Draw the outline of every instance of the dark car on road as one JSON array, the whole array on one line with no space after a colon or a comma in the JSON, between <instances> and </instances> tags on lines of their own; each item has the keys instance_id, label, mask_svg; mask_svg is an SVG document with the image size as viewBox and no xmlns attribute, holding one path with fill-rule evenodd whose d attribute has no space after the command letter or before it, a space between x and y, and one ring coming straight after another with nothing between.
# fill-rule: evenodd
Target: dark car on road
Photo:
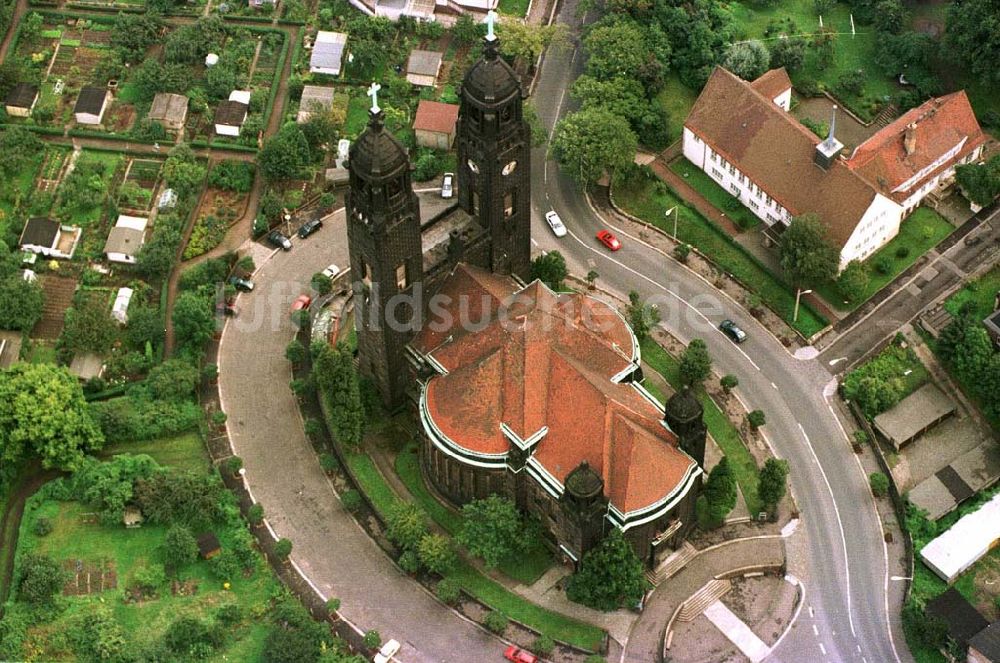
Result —
<instances>
[{"instance_id":1,"label":"dark car on road","mask_svg":"<svg viewBox=\"0 0 1000 663\"><path fill-rule=\"evenodd\" d=\"M304 239L319 230L323 225L321 219L314 219L306 222L299 227L297 233L300 238Z\"/></svg>"},{"instance_id":2,"label":"dark car on road","mask_svg":"<svg viewBox=\"0 0 1000 663\"><path fill-rule=\"evenodd\" d=\"M291 250L292 246L290 239L276 229L267 234L267 240L274 246L286 251Z\"/></svg>"},{"instance_id":3,"label":"dark car on road","mask_svg":"<svg viewBox=\"0 0 1000 663\"><path fill-rule=\"evenodd\" d=\"M726 319L719 325L719 329L735 343L743 343L747 338L746 332L735 323L732 320Z\"/></svg>"},{"instance_id":4,"label":"dark car on road","mask_svg":"<svg viewBox=\"0 0 1000 663\"><path fill-rule=\"evenodd\" d=\"M228 283L234 287L237 290L244 292L251 292L254 288L255 284L251 280L236 276L229 277Z\"/></svg>"}]
</instances>

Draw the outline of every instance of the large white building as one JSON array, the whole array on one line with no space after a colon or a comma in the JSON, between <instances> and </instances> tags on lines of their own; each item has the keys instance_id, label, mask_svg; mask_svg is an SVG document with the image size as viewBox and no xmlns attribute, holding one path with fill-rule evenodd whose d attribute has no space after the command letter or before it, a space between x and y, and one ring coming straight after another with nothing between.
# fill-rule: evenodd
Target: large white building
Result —
<instances>
[{"instance_id":1,"label":"large white building","mask_svg":"<svg viewBox=\"0 0 1000 663\"><path fill-rule=\"evenodd\" d=\"M840 268L852 260L866 258L898 234L901 221L929 194L939 193L953 182L955 165L980 159L985 139L963 91L930 100L902 116L857 147L848 159L840 155L844 145L835 139L833 122L829 136L823 141L790 115L791 82L783 69L771 70L753 82L745 82L723 68L717 66L688 117L683 130L683 151L686 158L705 172L766 224L769 236L778 237L796 215L817 213L827 230L828 239L840 250Z\"/></svg>"}]
</instances>

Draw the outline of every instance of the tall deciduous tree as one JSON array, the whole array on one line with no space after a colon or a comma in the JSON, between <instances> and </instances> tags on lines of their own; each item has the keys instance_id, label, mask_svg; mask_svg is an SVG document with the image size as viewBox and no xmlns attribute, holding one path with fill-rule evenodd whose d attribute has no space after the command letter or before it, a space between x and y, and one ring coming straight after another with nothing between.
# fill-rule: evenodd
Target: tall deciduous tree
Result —
<instances>
[{"instance_id":1,"label":"tall deciduous tree","mask_svg":"<svg viewBox=\"0 0 1000 663\"><path fill-rule=\"evenodd\" d=\"M807 214L793 219L790 225L781 236L779 251L781 265L792 284L800 288L816 286L835 277L839 267L839 254L826 238L825 230L818 216L814 214Z\"/></svg>"},{"instance_id":2,"label":"tall deciduous tree","mask_svg":"<svg viewBox=\"0 0 1000 663\"><path fill-rule=\"evenodd\" d=\"M638 144L637 138L626 120L603 108L590 108L565 116L556 126L552 146L554 155L566 173L583 184L595 183L605 172L612 173L621 171L633 162Z\"/></svg>"},{"instance_id":3,"label":"tall deciduous tree","mask_svg":"<svg viewBox=\"0 0 1000 663\"><path fill-rule=\"evenodd\" d=\"M427 516L419 506L408 502L396 502L386 516L387 529L386 533L389 539L405 550L416 550L423 537L427 535L429 530Z\"/></svg>"},{"instance_id":4,"label":"tall deciduous tree","mask_svg":"<svg viewBox=\"0 0 1000 663\"><path fill-rule=\"evenodd\" d=\"M44 303L44 294L38 283L25 281L20 274L10 274L0 277L0 329L22 331L29 332L41 317Z\"/></svg>"},{"instance_id":5,"label":"tall deciduous tree","mask_svg":"<svg viewBox=\"0 0 1000 663\"><path fill-rule=\"evenodd\" d=\"M163 167L163 178L169 186L177 190L180 195L192 192L201 186L205 178L205 169L199 164L193 151L189 145L184 142L171 149Z\"/></svg>"},{"instance_id":6,"label":"tall deciduous tree","mask_svg":"<svg viewBox=\"0 0 1000 663\"><path fill-rule=\"evenodd\" d=\"M598 610L609 611L634 605L641 599L646 587L643 566L632 547L626 540L618 528L612 527L603 541L583 556L579 570L571 577L567 589L567 596L572 600Z\"/></svg>"},{"instance_id":7,"label":"tall deciduous tree","mask_svg":"<svg viewBox=\"0 0 1000 663\"><path fill-rule=\"evenodd\" d=\"M457 538L472 554L482 558L488 568L495 568L505 556L512 552L523 549L524 542L522 518L515 505L508 500L494 494L484 499L472 501L463 507L462 512L465 522Z\"/></svg>"},{"instance_id":8,"label":"tall deciduous tree","mask_svg":"<svg viewBox=\"0 0 1000 663\"><path fill-rule=\"evenodd\" d=\"M268 180L277 181L295 178L309 162L311 157L308 140L300 127L294 123L288 123L282 127L276 135L266 141L258 157L258 162L262 173Z\"/></svg>"},{"instance_id":9,"label":"tall deciduous tree","mask_svg":"<svg viewBox=\"0 0 1000 663\"><path fill-rule=\"evenodd\" d=\"M625 18L617 18L612 20L605 20L591 28L583 42L584 48L588 56L586 68L587 73L596 78L603 80L618 78L631 78L644 65L650 54L646 46L646 39L641 25L633 20Z\"/></svg>"},{"instance_id":10,"label":"tall deciduous tree","mask_svg":"<svg viewBox=\"0 0 1000 663\"><path fill-rule=\"evenodd\" d=\"M49 364L33 364L19 363L0 374L0 475L5 474L30 455L40 458L44 467L73 471L80 466L86 452L101 448L105 438L94 422L86 405L79 381L65 369Z\"/></svg>"},{"instance_id":11,"label":"tall deciduous tree","mask_svg":"<svg viewBox=\"0 0 1000 663\"><path fill-rule=\"evenodd\" d=\"M658 308L653 305L645 303L637 291L629 291L629 304L625 310L625 315L633 332L640 342L648 337L652 329L660 320L660 314Z\"/></svg>"},{"instance_id":12,"label":"tall deciduous tree","mask_svg":"<svg viewBox=\"0 0 1000 663\"><path fill-rule=\"evenodd\" d=\"M518 19L505 19L501 22L500 35L500 50L502 54L510 58L521 58L532 65L546 48L550 46L558 48L568 45L568 31L566 25L558 23L554 23L550 25L537 25L525 22Z\"/></svg>"},{"instance_id":13,"label":"tall deciduous tree","mask_svg":"<svg viewBox=\"0 0 1000 663\"><path fill-rule=\"evenodd\" d=\"M557 291L563 288L564 281L568 275L568 271L565 260L561 253L557 251L551 251L534 259L531 264L531 278L540 280L552 289Z\"/></svg>"},{"instance_id":14,"label":"tall deciduous tree","mask_svg":"<svg viewBox=\"0 0 1000 663\"><path fill-rule=\"evenodd\" d=\"M212 337L216 325L211 300L191 292L184 292L177 298L172 315L172 320L176 336L179 343L193 347L199 348Z\"/></svg>"},{"instance_id":15,"label":"tall deciduous tree","mask_svg":"<svg viewBox=\"0 0 1000 663\"><path fill-rule=\"evenodd\" d=\"M712 360L704 340L695 338L690 342L680 357L679 370L681 379L686 386L700 386L711 374Z\"/></svg>"},{"instance_id":16,"label":"tall deciduous tree","mask_svg":"<svg viewBox=\"0 0 1000 663\"><path fill-rule=\"evenodd\" d=\"M732 44L726 49L723 66L730 71L745 80L751 81L757 78L767 71L770 65L771 56L766 46L760 40L751 40Z\"/></svg>"},{"instance_id":17,"label":"tall deciduous tree","mask_svg":"<svg viewBox=\"0 0 1000 663\"><path fill-rule=\"evenodd\" d=\"M1000 193L1000 156L995 156L986 162L979 164L964 164L956 167L956 180L969 199L974 203L981 206L989 205Z\"/></svg>"},{"instance_id":18,"label":"tall deciduous tree","mask_svg":"<svg viewBox=\"0 0 1000 663\"><path fill-rule=\"evenodd\" d=\"M971 71L985 83L1000 83L1000 67L996 66L1000 59L1000 25L996 0L956 0L949 5L945 38L952 51L968 65Z\"/></svg>"}]
</instances>

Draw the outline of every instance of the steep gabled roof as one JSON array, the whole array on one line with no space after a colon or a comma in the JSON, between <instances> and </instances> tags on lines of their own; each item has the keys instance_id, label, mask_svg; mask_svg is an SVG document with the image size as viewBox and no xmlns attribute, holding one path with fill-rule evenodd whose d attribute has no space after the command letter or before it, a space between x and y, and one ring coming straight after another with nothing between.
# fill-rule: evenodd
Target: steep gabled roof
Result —
<instances>
[{"instance_id":1,"label":"steep gabled roof","mask_svg":"<svg viewBox=\"0 0 1000 663\"><path fill-rule=\"evenodd\" d=\"M612 381L615 376L632 368L634 336L618 313L608 304L582 294L556 294L537 281L521 289L508 277L496 276L474 267L459 265L439 290L450 324L437 326L431 318L411 346L431 358L447 372L430 379L426 390L427 409L436 427L457 445L477 454L504 454L511 445L501 427L505 425L522 440L548 428L533 455L546 471L561 482L584 461L602 477L609 501L624 514L651 506L673 493L695 462L679 450L676 437L661 423L663 412L631 385Z\"/></svg>"},{"instance_id":2,"label":"steep gabled roof","mask_svg":"<svg viewBox=\"0 0 1000 663\"><path fill-rule=\"evenodd\" d=\"M413 124L413 129L439 133L450 134L454 132L459 112L459 105L426 100L421 100L418 105Z\"/></svg>"},{"instance_id":3,"label":"steep gabled roof","mask_svg":"<svg viewBox=\"0 0 1000 663\"><path fill-rule=\"evenodd\" d=\"M987 141L964 91L959 91L945 96L931 99L906 113L876 133L856 148L846 164L862 176L884 195L899 202L904 200L920 187L923 182L967 155ZM912 125L911 135L914 149L911 154L907 154L906 139L908 128ZM933 164L954 148L958 148L955 154L937 166ZM905 190L895 191L912 179Z\"/></svg>"},{"instance_id":4,"label":"steep gabled roof","mask_svg":"<svg viewBox=\"0 0 1000 663\"><path fill-rule=\"evenodd\" d=\"M818 214L828 231L828 238L839 248L845 245L876 195L875 189L837 158L827 171L814 164L814 152L820 139L749 84L721 67L716 67L686 120L685 126L746 175L794 216L812 212Z\"/></svg>"},{"instance_id":5,"label":"steep gabled roof","mask_svg":"<svg viewBox=\"0 0 1000 663\"><path fill-rule=\"evenodd\" d=\"M751 83L752 87L768 100L772 100L791 88L792 83L784 67L769 70Z\"/></svg>"}]
</instances>

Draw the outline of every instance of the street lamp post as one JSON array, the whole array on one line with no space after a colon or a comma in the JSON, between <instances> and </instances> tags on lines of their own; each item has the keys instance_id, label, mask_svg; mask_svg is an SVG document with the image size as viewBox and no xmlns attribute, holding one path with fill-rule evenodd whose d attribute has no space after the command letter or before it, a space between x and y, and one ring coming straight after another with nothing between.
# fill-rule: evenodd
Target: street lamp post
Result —
<instances>
[{"instance_id":1,"label":"street lamp post","mask_svg":"<svg viewBox=\"0 0 1000 663\"><path fill-rule=\"evenodd\" d=\"M793 323L797 322L797 318L799 313L800 302L801 296L805 294L809 294L813 292L811 289L807 290L802 290L797 288L797 292L796 296L795 307L793 317Z\"/></svg>"},{"instance_id":2,"label":"street lamp post","mask_svg":"<svg viewBox=\"0 0 1000 663\"><path fill-rule=\"evenodd\" d=\"M676 242L677 239L679 211L677 205L665 211L665 217L669 217L673 214L674 225L673 230L673 237Z\"/></svg>"}]
</instances>

